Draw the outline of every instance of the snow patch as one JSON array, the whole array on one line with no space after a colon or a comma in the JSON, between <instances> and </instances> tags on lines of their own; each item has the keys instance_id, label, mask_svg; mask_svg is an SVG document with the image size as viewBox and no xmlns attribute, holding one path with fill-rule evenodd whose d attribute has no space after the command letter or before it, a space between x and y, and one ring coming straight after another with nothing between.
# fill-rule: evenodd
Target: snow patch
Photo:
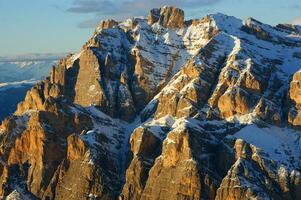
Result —
<instances>
[{"instance_id":1,"label":"snow patch","mask_svg":"<svg viewBox=\"0 0 301 200\"><path fill-rule=\"evenodd\" d=\"M271 159L285 166L294 169L296 166L301 167L300 159L301 151L301 147L300 132L296 130L288 128L282 128L274 126L264 127L259 127L255 124L250 124L252 125L248 125L233 135L235 138L242 139L249 143L253 145L260 150L269 155L270 159Z\"/></svg>"}]
</instances>

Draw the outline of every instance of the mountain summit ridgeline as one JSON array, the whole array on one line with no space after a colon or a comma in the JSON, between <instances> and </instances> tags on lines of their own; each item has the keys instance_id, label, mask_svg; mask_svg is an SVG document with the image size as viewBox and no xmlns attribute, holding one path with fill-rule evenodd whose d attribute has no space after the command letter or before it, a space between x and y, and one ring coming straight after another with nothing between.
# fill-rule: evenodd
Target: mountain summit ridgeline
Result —
<instances>
[{"instance_id":1,"label":"mountain summit ridgeline","mask_svg":"<svg viewBox=\"0 0 301 200\"><path fill-rule=\"evenodd\" d=\"M166 6L150 10L147 18L132 18L119 22L112 19L102 21L80 52L66 57L52 67L49 77L33 86L12 116L2 122L0 130L0 193L3 197L25 199L85 199L87 195L103 200L119 199L126 200L159 200L233 199L237 200L252 199L301 199L301 136L301 27L287 24L272 26L260 22L252 18L243 21L234 17L218 14L208 15L200 19L185 20L183 9Z\"/></svg>"}]
</instances>

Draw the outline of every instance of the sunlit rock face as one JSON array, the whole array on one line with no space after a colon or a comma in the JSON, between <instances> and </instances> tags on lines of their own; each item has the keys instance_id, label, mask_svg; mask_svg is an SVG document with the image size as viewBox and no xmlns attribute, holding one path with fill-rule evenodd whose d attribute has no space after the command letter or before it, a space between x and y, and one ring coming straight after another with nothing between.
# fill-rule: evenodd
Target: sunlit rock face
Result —
<instances>
[{"instance_id":1,"label":"sunlit rock face","mask_svg":"<svg viewBox=\"0 0 301 200\"><path fill-rule=\"evenodd\" d=\"M280 25L273 27L250 18L245 21L221 14L209 15L201 19L184 20L184 12L176 7L165 6L150 10L148 18L132 18L124 21L104 20L96 29L93 35L77 54L67 56L51 69L50 76L32 87L13 115L3 121L0 128L0 193L2 197L24 196L30 199L84 199L89 197L99 199L125 199L129 200L156 199L220 199L301 199L300 171L301 167L300 128L300 89L301 37L298 26Z\"/></svg>"},{"instance_id":2,"label":"sunlit rock face","mask_svg":"<svg viewBox=\"0 0 301 200\"><path fill-rule=\"evenodd\" d=\"M301 115L300 111L301 107L301 71L299 71L294 74L292 79L290 83L290 87L288 96L289 96L290 101L288 117L288 120L291 125L300 127L301 125Z\"/></svg>"},{"instance_id":3,"label":"sunlit rock face","mask_svg":"<svg viewBox=\"0 0 301 200\"><path fill-rule=\"evenodd\" d=\"M182 28L184 27L184 11L178 8L166 6L163 7L159 9L152 9L149 14L148 17L148 23L151 25L155 23L157 23L163 26L164 27L171 29Z\"/></svg>"},{"instance_id":4,"label":"sunlit rock face","mask_svg":"<svg viewBox=\"0 0 301 200\"><path fill-rule=\"evenodd\" d=\"M19 102L23 100L25 96L27 91L31 89L36 82L43 79L48 75L52 65L56 63L59 59L64 57L67 54L24 54L26 55L8 56L1 56L0 61L0 106L0 121L4 120L7 117L13 113L16 109Z\"/></svg>"}]
</instances>

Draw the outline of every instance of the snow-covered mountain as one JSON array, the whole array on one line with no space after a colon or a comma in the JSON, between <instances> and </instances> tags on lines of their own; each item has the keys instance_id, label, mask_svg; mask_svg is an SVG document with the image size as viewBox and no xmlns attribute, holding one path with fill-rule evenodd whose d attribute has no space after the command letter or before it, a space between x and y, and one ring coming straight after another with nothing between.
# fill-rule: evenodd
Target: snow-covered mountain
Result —
<instances>
[{"instance_id":1,"label":"snow-covered mountain","mask_svg":"<svg viewBox=\"0 0 301 200\"><path fill-rule=\"evenodd\" d=\"M102 21L80 52L60 60L50 71L50 76L34 85L11 117L3 121L0 130L0 173L0 191L3 196L16 194L41 199L83 199L94 196L98 199L161 199L217 199L301 199L301 136L301 35L299 26L284 24L273 27L251 18L244 20L221 14L211 14L200 19L184 20L184 10L166 6L151 10L147 18L133 18L120 22L109 20Z\"/></svg>"},{"instance_id":2,"label":"snow-covered mountain","mask_svg":"<svg viewBox=\"0 0 301 200\"><path fill-rule=\"evenodd\" d=\"M45 78L48 76L51 66L56 64L58 60L67 54L28 54L24 55L5 57L0 57L0 115L0 121L14 112L18 103L24 98L26 93L36 82Z\"/></svg>"},{"instance_id":3,"label":"snow-covered mountain","mask_svg":"<svg viewBox=\"0 0 301 200\"><path fill-rule=\"evenodd\" d=\"M12 82L28 80L32 79L35 80L40 80L49 74L50 68L53 64L54 66L58 60L67 55L65 54L27 54L25 55L14 56L4 57L0 57L0 83Z\"/></svg>"}]
</instances>

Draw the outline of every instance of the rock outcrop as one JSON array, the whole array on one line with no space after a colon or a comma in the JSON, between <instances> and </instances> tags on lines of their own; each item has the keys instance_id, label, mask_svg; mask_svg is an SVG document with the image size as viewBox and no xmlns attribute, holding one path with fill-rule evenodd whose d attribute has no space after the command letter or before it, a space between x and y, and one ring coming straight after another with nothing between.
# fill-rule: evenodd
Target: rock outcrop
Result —
<instances>
[{"instance_id":1,"label":"rock outcrop","mask_svg":"<svg viewBox=\"0 0 301 200\"><path fill-rule=\"evenodd\" d=\"M266 159L255 146L251 145L240 139L237 139L234 146L237 160L229 170L217 191L216 199L250 199L254 198L263 199L300 199L300 174L292 174L289 176L285 168L280 167L278 173L273 172L270 167L276 164Z\"/></svg>"},{"instance_id":2,"label":"rock outcrop","mask_svg":"<svg viewBox=\"0 0 301 200\"><path fill-rule=\"evenodd\" d=\"M152 24L157 23L163 26L164 27L172 29L181 28L183 28L184 24L184 11L178 8L167 6L165 6L159 9L152 9L149 14L148 17L148 23L152 25Z\"/></svg>"},{"instance_id":3,"label":"rock outcrop","mask_svg":"<svg viewBox=\"0 0 301 200\"><path fill-rule=\"evenodd\" d=\"M288 121L291 125L299 127L301 126L301 72L299 71L295 73L291 82L290 81L289 98L291 100L290 104L290 108L288 116Z\"/></svg>"}]
</instances>

